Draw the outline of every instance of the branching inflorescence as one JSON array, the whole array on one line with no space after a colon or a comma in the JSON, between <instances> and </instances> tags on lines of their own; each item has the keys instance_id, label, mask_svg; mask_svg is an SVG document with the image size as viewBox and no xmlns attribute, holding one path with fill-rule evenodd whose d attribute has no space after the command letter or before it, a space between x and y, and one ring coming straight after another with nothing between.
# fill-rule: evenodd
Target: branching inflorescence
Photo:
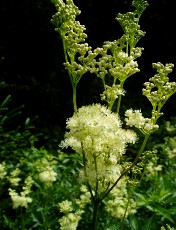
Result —
<instances>
[{"instance_id":1,"label":"branching inflorescence","mask_svg":"<svg viewBox=\"0 0 176 230\"><path fill-rule=\"evenodd\" d=\"M65 136L65 140L61 142L60 147L65 148L70 147L77 153L81 155L83 166L79 173L79 178L82 183L86 184L91 195L93 207L93 212L92 229L96 229L96 220L99 205L110 193L114 195L114 193L122 199L124 198L118 194L118 184L123 182L124 186L124 190L122 194L126 194L126 189L128 177L128 173L133 171L141 173L142 169L137 167L137 163L144 151L147 142L150 135L159 128L157 121L162 114L161 110L163 106L172 94L176 92L176 82L169 82L168 74L172 71L173 64L169 64L153 63L153 67L156 68L158 73L151 78L144 85L143 93L152 104L152 111L151 118L144 118L142 114L141 110L128 109L125 113L125 121L127 126L136 128L144 134L144 140L133 162L124 162L124 157L126 150L128 144L134 144L137 139L137 134L133 130L122 128L122 124L119 113L121 104L121 97L125 95L124 82L131 76L140 71L137 60L141 55L144 48L136 46L139 41L145 34L140 28L139 20L148 5L147 1L141 0L133 0L132 5L135 9L134 12L129 12L125 14L118 14L116 19L123 29L124 33L122 37L117 40L111 41L106 41L101 48L92 49L85 41L87 37L84 31L87 29L76 20L76 16L80 14L80 10L74 4L72 0L52 0L56 7L57 13L53 16L52 21L56 27L56 31L60 34L62 40L65 57L65 61L64 65L68 72L71 82L73 90L73 99L74 113L72 117L67 120L67 127L68 131ZM87 72L93 73L102 80L104 91L101 95L101 99L107 102L107 106L103 106L99 104L84 106L78 109L76 99L76 87L82 76ZM131 210L134 214L134 202L125 196L126 204L125 215L119 214L122 219L131 212L128 209L130 202L133 203ZM111 201L108 201L109 206L106 210L115 209ZM114 80L109 82L109 77ZM129 167L122 167L126 164ZM112 215L118 216L116 213ZM116 104L116 109L113 108Z\"/></svg>"}]
</instances>

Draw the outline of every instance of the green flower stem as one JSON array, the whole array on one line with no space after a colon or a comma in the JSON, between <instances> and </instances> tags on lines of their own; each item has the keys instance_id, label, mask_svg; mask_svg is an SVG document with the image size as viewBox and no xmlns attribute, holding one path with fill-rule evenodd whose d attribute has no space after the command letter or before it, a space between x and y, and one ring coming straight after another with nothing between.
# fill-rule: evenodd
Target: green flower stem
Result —
<instances>
[{"instance_id":1,"label":"green flower stem","mask_svg":"<svg viewBox=\"0 0 176 230\"><path fill-rule=\"evenodd\" d=\"M123 226L126 215L128 207L130 203L130 198L133 191L131 188L130 191L128 194L128 200L125 210L122 220L120 224L120 230L123 230Z\"/></svg>"},{"instance_id":2,"label":"green flower stem","mask_svg":"<svg viewBox=\"0 0 176 230\"><path fill-rule=\"evenodd\" d=\"M71 72L68 70L69 77L71 81L72 87L72 95L73 93L72 97L73 103L74 112L78 111L77 110L77 104L76 95L76 91L77 83L76 85L73 81L74 77L73 79ZM68 63L68 59L67 52L65 42L64 36L62 36L63 46L64 54L66 63L67 61Z\"/></svg>"},{"instance_id":3,"label":"green flower stem","mask_svg":"<svg viewBox=\"0 0 176 230\"><path fill-rule=\"evenodd\" d=\"M73 97L73 102L74 112L77 112L77 107L76 94L76 87L77 85L72 83Z\"/></svg>"},{"instance_id":4,"label":"green flower stem","mask_svg":"<svg viewBox=\"0 0 176 230\"><path fill-rule=\"evenodd\" d=\"M60 36L62 37L63 47L65 59L66 62L68 62L68 59L66 49L65 41L64 36Z\"/></svg>"},{"instance_id":5,"label":"green flower stem","mask_svg":"<svg viewBox=\"0 0 176 230\"><path fill-rule=\"evenodd\" d=\"M142 145L136 157L131 166L124 171L119 177L116 181L109 189L101 198L101 201L108 195L117 184L123 176L125 176L133 167L134 166L135 166L139 158L145 147L151 133L147 134L145 134L145 137Z\"/></svg>"},{"instance_id":6,"label":"green flower stem","mask_svg":"<svg viewBox=\"0 0 176 230\"><path fill-rule=\"evenodd\" d=\"M118 113L119 115L119 113L121 102L122 95L120 94L118 97L117 108L116 113ZM123 90L124 81L121 81L120 84L120 88Z\"/></svg>"},{"instance_id":7,"label":"green flower stem","mask_svg":"<svg viewBox=\"0 0 176 230\"><path fill-rule=\"evenodd\" d=\"M101 201L97 200L94 202L93 213L92 226L92 230L96 230L97 226L97 220L98 210L100 202Z\"/></svg>"}]
</instances>

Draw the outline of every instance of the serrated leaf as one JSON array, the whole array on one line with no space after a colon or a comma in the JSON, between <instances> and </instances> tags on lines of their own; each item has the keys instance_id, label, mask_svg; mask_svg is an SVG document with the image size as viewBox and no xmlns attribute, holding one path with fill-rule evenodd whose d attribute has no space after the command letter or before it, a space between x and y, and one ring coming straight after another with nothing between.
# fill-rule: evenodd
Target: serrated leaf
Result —
<instances>
[{"instance_id":1,"label":"serrated leaf","mask_svg":"<svg viewBox=\"0 0 176 230\"><path fill-rule=\"evenodd\" d=\"M136 193L135 191L135 195L137 195L142 201L147 202L147 200L145 196L139 193Z\"/></svg>"},{"instance_id":2,"label":"serrated leaf","mask_svg":"<svg viewBox=\"0 0 176 230\"><path fill-rule=\"evenodd\" d=\"M165 191L165 194L162 195L161 193L162 196L159 198L159 202L165 201L167 199L171 196L172 196L172 193L170 192Z\"/></svg>"},{"instance_id":3,"label":"serrated leaf","mask_svg":"<svg viewBox=\"0 0 176 230\"><path fill-rule=\"evenodd\" d=\"M155 206L154 209L155 212L164 217L173 223L174 223L174 221L171 216L169 212L167 212L169 211L164 208L159 206Z\"/></svg>"},{"instance_id":4,"label":"serrated leaf","mask_svg":"<svg viewBox=\"0 0 176 230\"><path fill-rule=\"evenodd\" d=\"M119 226L113 225L105 229L108 230L119 230L120 229Z\"/></svg>"}]
</instances>

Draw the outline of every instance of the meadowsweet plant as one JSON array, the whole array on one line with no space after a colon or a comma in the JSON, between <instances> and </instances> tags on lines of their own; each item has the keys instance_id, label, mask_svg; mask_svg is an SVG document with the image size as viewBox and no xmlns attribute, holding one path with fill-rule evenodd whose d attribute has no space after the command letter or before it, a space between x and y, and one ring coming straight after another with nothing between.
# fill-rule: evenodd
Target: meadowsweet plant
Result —
<instances>
[{"instance_id":1,"label":"meadowsweet plant","mask_svg":"<svg viewBox=\"0 0 176 230\"><path fill-rule=\"evenodd\" d=\"M145 152L145 148L150 135L159 128L157 122L162 114L161 110L166 102L176 91L176 82L169 82L168 74L172 72L173 64L153 63L153 68L157 69L157 73L144 84L143 95L150 101L152 106L150 118L145 118L140 109L136 110L129 108L125 113L125 129L120 116L120 111L122 99L126 92L124 86L125 81L131 76L140 71L137 60L142 55L143 47L137 47L138 41L146 34L140 28L139 21L142 14L148 5L147 1L141 0L133 0L132 5L135 11L124 14L118 14L116 18L124 32L123 36L117 40L104 42L102 46L93 50L84 40L88 37L84 32L86 28L76 21L76 17L81 12L72 0L52 0L56 7L57 12L52 18L52 22L56 27L56 31L60 34L63 44L65 59L65 67L68 72L71 82L73 90L73 102L74 112L73 116L66 121L66 130L65 138L60 144L61 149L71 147L75 152L81 156L81 166L78 178L80 182L86 185L91 197L92 207L92 225L91 229L97 229L97 219L98 209L103 201L106 205L106 210L112 214L116 218L122 219L121 228L122 229L125 217L136 212L136 203L131 197L132 192L138 182L135 179L141 174L143 178L144 167L148 161L148 170L152 167L152 163L146 158L152 155ZM76 87L82 76L87 72L92 73L102 80L104 90L100 96L105 105L95 103L87 106L77 107L76 96ZM63 229L68 229L64 227L68 220L74 223L69 229L76 229L81 215L69 214L72 210L72 201L64 201L59 204L60 210L66 215L59 221ZM129 162L126 157L127 146L135 144L138 139L138 131L142 133L144 137L143 141L133 161ZM162 166L157 166L156 171L162 170ZM142 157L145 158L146 163L141 161Z\"/></svg>"}]
</instances>

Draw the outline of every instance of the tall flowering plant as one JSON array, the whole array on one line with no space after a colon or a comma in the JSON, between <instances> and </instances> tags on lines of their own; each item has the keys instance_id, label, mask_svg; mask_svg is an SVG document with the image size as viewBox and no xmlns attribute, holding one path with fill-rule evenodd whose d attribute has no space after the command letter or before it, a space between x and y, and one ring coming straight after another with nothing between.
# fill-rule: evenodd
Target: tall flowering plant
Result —
<instances>
[{"instance_id":1,"label":"tall flowering plant","mask_svg":"<svg viewBox=\"0 0 176 230\"><path fill-rule=\"evenodd\" d=\"M65 57L65 61L64 65L68 72L71 81L73 92L73 101L74 113L72 117L67 120L65 139L60 143L60 147L65 148L71 147L75 152L81 156L82 167L79 171L79 181L85 185L89 191L93 207L92 220L92 229L96 229L98 209L103 200L111 196L115 197L120 199L114 199L114 204L110 198L107 202L107 210L117 217L122 219L122 227L124 218L129 214L135 212L135 201L128 196L127 187L130 183L133 188L135 183L130 177L129 173L137 172L139 174L143 173L144 162L138 162L142 154L145 155L145 147L150 136L153 132L159 128L157 121L162 114L161 110L163 106L172 94L176 92L176 82L169 82L168 74L172 72L173 64L153 63L153 67L157 69L157 73L144 84L143 94L151 102L152 108L151 118L147 118L143 117L141 110L128 109L125 113L125 120L127 128L123 128L123 124L120 117L120 110L122 98L125 94L124 83L131 76L140 71L138 64L136 59L142 55L143 48L137 46L138 41L146 34L140 29L139 20L148 5L147 1L141 0L133 0L132 5L135 9L134 12L129 12L125 14L118 14L116 19L120 24L125 34L117 40L110 42L105 42L101 48L92 49L85 41L87 36L84 32L85 28L76 20L76 16L80 14L80 10L75 5L73 0L52 0L56 7L57 13L53 16L52 21L56 27L56 31L60 34L62 40ZM87 72L93 73L102 80L104 90L101 95L101 99L108 105L94 104L77 108L76 97L76 87L82 76ZM126 162L125 154L128 144L133 144L138 140L137 128L144 136L142 144L133 162ZM76 229L81 213L79 216L71 229ZM67 229L63 223L61 220L61 229ZM109 75L113 80L111 85L109 82ZM62 204L61 212L64 209Z\"/></svg>"}]
</instances>

